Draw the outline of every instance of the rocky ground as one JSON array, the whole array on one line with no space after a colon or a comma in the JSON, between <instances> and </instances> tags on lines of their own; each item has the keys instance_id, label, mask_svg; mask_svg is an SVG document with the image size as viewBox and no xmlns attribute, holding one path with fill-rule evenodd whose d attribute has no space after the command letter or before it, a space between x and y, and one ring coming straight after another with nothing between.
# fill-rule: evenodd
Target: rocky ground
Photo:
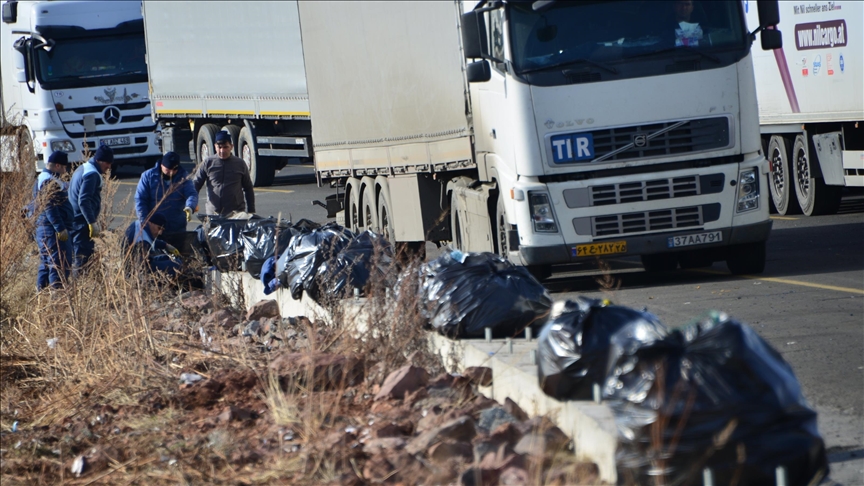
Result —
<instances>
[{"instance_id":1,"label":"rocky ground","mask_svg":"<svg viewBox=\"0 0 864 486\"><path fill-rule=\"evenodd\" d=\"M269 483L326 484L598 484L596 465L575 461L569 439L546 418L529 418L514 402L498 403L479 394L476 387L489 385L494 379L489 368L469 368L462 375L446 374L428 355L415 351L410 356L382 361L380 352L346 335L345 330L300 318L282 318L274 301L259 303L244 314L200 291L152 305L146 319L155 356L141 356L146 373L73 387L56 385L34 388L39 379L33 357L5 356L1 366L3 390L20 396L20 406L4 403L0 463L3 484L260 484Z\"/></svg>"}]
</instances>

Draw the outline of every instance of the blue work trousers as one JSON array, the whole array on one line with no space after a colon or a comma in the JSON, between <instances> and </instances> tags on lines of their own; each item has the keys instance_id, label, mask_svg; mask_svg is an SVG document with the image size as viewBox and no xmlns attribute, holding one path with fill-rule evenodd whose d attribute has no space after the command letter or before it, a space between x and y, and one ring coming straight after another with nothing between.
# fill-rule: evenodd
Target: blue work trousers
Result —
<instances>
[{"instance_id":1,"label":"blue work trousers","mask_svg":"<svg viewBox=\"0 0 864 486\"><path fill-rule=\"evenodd\" d=\"M93 240L90 236L88 224L74 223L70 235L72 250L74 254L74 263L76 268L81 268L88 262L95 250L95 245Z\"/></svg>"},{"instance_id":2,"label":"blue work trousers","mask_svg":"<svg viewBox=\"0 0 864 486\"><path fill-rule=\"evenodd\" d=\"M39 225L36 229L36 240L39 248L40 262L37 274L37 292L49 286L53 288L60 288L68 277L72 256L70 241L60 242L53 228Z\"/></svg>"}]
</instances>

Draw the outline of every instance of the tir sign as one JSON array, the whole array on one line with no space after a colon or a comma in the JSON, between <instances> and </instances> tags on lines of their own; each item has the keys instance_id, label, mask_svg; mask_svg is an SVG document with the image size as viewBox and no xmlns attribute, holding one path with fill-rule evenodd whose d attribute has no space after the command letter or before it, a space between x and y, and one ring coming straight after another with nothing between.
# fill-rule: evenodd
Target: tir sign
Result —
<instances>
[{"instance_id":1,"label":"tir sign","mask_svg":"<svg viewBox=\"0 0 864 486\"><path fill-rule=\"evenodd\" d=\"M553 161L555 163L564 163L594 159L593 137L591 133L581 133L575 134L558 135L551 138Z\"/></svg>"}]
</instances>

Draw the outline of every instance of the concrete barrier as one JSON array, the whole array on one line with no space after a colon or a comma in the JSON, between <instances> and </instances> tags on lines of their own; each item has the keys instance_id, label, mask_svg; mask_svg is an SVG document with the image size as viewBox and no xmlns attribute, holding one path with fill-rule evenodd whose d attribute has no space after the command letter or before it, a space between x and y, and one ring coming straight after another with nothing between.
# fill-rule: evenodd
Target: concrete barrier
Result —
<instances>
[{"instance_id":1,"label":"concrete barrier","mask_svg":"<svg viewBox=\"0 0 864 486\"><path fill-rule=\"evenodd\" d=\"M479 392L502 403L509 397L531 416L546 415L573 440L577 458L592 461L598 465L601 479L613 484L617 481L615 463L616 429L612 412L607 406L588 401L558 401L544 394L538 384L537 367L532 361L532 351L537 349L536 340L512 339L512 346L507 340L454 340L430 331L429 340L431 349L440 356L447 370L456 373L470 366L484 366L493 369L493 384L489 387L481 387ZM244 272L211 273L212 284L232 299L235 305L246 308L262 300L276 300L283 317L305 316L313 320L331 321L329 313L305 294L300 300L294 300L287 289L281 289L270 295L264 295L262 283ZM342 314L350 317L349 321L360 328L364 326L366 311L366 299L342 300Z\"/></svg>"}]
</instances>

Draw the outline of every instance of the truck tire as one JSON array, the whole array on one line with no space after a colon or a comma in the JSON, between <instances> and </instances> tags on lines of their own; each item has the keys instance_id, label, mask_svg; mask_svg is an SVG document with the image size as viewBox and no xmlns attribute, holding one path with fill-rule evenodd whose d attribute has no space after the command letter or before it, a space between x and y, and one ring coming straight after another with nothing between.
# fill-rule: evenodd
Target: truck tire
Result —
<instances>
[{"instance_id":1,"label":"truck tire","mask_svg":"<svg viewBox=\"0 0 864 486\"><path fill-rule=\"evenodd\" d=\"M361 207L360 196L360 181L354 178L349 178L346 184L348 194L345 201L345 226L353 232L355 233L359 233L361 229L360 211Z\"/></svg>"},{"instance_id":2,"label":"truck tire","mask_svg":"<svg viewBox=\"0 0 864 486\"><path fill-rule=\"evenodd\" d=\"M364 224L363 225L364 230L368 230L379 234L380 230L378 217L377 206L375 199L375 189L374 184L366 184L362 194L362 215Z\"/></svg>"},{"instance_id":3,"label":"truck tire","mask_svg":"<svg viewBox=\"0 0 864 486\"><path fill-rule=\"evenodd\" d=\"M661 253L659 254L641 255L641 262L646 272L653 273L672 271L677 270L678 262L677 256L673 253Z\"/></svg>"},{"instance_id":4,"label":"truck tire","mask_svg":"<svg viewBox=\"0 0 864 486\"><path fill-rule=\"evenodd\" d=\"M391 244L395 244L395 231L393 226L391 204L388 197L386 197L383 190L379 197L377 213L380 232Z\"/></svg>"},{"instance_id":5,"label":"truck tire","mask_svg":"<svg viewBox=\"0 0 864 486\"><path fill-rule=\"evenodd\" d=\"M227 125L222 127L221 131L225 131L229 133L231 140L233 148L232 149L232 155L239 157L239 135L241 128L235 125Z\"/></svg>"},{"instance_id":6,"label":"truck tire","mask_svg":"<svg viewBox=\"0 0 864 486\"><path fill-rule=\"evenodd\" d=\"M809 156L805 137L802 133L796 137L793 148L793 157L795 192L802 212L807 216L829 214L835 214L839 208L842 196L842 187L825 185L823 177L814 177L813 169Z\"/></svg>"},{"instance_id":7,"label":"truck tire","mask_svg":"<svg viewBox=\"0 0 864 486\"><path fill-rule=\"evenodd\" d=\"M196 165L201 163L210 156L215 155L215 148L214 143L216 134L219 130L217 126L213 124L205 124L199 128L198 134L196 140L196 149L197 161Z\"/></svg>"},{"instance_id":8,"label":"truck tire","mask_svg":"<svg viewBox=\"0 0 864 486\"><path fill-rule=\"evenodd\" d=\"M251 132L247 126L240 130L238 138L238 147L237 151L239 155L246 163L253 186L258 187L271 186L275 177L275 165L265 157L258 156L257 145Z\"/></svg>"},{"instance_id":9,"label":"truck tire","mask_svg":"<svg viewBox=\"0 0 864 486\"><path fill-rule=\"evenodd\" d=\"M759 274L763 272L766 264L766 242L761 242L751 243L729 246L726 261L729 271L734 275L755 274Z\"/></svg>"},{"instance_id":10,"label":"truck tire","mask_svg":"<svg viewBox=\"0 0 864 486\"><path fill-rule=\"evenodd\" d=\"M796 199L792 197L793 191L792 172L790 155L790 144L788 138L782 135L773 135L770 139L766 155L769 161L770 169L769 188L771 200L779 215L800 214L800 208Z\"/></svg>"}]
</instances>

